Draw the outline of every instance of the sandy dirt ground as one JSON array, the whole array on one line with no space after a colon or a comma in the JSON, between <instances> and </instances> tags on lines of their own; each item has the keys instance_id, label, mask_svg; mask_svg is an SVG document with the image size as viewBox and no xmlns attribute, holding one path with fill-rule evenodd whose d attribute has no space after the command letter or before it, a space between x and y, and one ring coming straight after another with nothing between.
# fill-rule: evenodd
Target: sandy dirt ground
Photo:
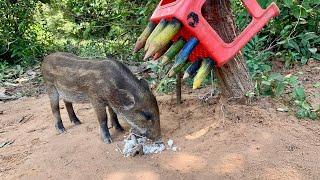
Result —
<instances>
[{"instance_id":1,"label":"sandy dirt ground","mask_svg":"<svg viewBox=\"0 0 320 180\"><path fill-rule=\"evenodd\" d=\"M180 149L176 152L167 150L159 154L140 156L125 158L117 150L117 143L120 147L129 128L124 121L120 122L126 127L126 134L116 133L112 128L111 132L114 142L110 144L105 144L101 141L99 133L98 122L92 108L89 104L74 105L76 113L83 124L76 126L72 125L67 116L66 109L61 109L63 120L68 133L57 135L55 130L48 97L44 95L34 98L23 98L18 100L0 104L0 142L15 141L11 144L0 148L0 179L105 179L144 179L148 180L167 179L284 179L289 180L320 179L320 126L319 121L303 120L297 120L292 113L279 112L275 109L285 106L279 102L267 98L261 99L249 105L242 105L217 99L212 99L208 102L204 102L198 99L199 93L187 93L183 95L184 103L176 107L173 96L167 95L157 96L161 113L161 123L164 140L173 139L175 144Z\"/></svg>"},{"instance_id":2,"label":"sandy dirt ground","mask_svg":"<svg viewBox=\"0 0 320 180\"><path fill-rule=\"evenodd\" d=\"M267 99L263 99L251 106L233 104L213 103L209 104L201 102L191 95L184 95L185 102L177 108L171 96L158 96L160 106L164 139L171 138L180 149L178 152L166 151L159 154L126 158L116 151L116 145L121 144L124 134L118 134L112 130L112 135L114 140L113 144L105 144L100 140L98 124L92 108L88 105L75 105L76 111L83 124L79 126L74 126L69 122L64 107L61 111L67 130L65 134L57 135L54 128L48 97L44 95L37 98L27 98L0 105L4 112L1 116L1 141L14 139L14 143L0 149L1 179L148 179L302 179L316 179L320 177L320 127L318 121L299 121L293 116L275 110L276 104ZM17 122L22 117L26 117L21 123Z\"/></svg>"}]
</instances>

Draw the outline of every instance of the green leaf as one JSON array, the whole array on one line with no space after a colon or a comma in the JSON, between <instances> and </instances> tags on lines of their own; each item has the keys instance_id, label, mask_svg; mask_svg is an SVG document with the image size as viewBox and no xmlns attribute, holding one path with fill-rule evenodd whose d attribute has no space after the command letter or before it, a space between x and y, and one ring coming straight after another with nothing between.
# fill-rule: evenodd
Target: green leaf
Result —
<instances>
[{"instance_id":1,"label":"green leaf","mask_svg":"<svg viewBox=\"0 0 320 180\"><path fill-rule=\"evenodd\" d=\"M318 82L314 84L313 87L318 88L320 87L320 82Z\"/></svg>"},{"instance_id":2,"label":"green leaf","mask_svg":"<svg viewBox=\"0 0 320 180\"><path fill-rule=\"evenodd\" d=\"M273 73L269 76L269 80L272 80L283 81L283 76L279 73Z\"/></svg>"},{"instance_id":3,"label":"green leaf","mask_svg":"<svg viewBox=\"0 0 320 180\"><path fill-rule=\"evenodd\" d=\"M307 111L303 109L300 108L296 113L297 118L301 118L300 119L302 118L306 118L308 115Z\"/></svg>"},{"instance_id":4,"label":"green leaf","mask_svg":"<svg viewBox=\"0 0 320 180\"><path fill-rule=\"evenodd\" d=\"M298 20L298 18L302 18L306 17L307 13L307 11L304 7L300 5L295 5L297 6L291 6L291 14L297 18Z\"/></svg>"},{"instance_id":5,"label":"green leaf","mask_svg":"<svg viewBox=\"0 0 320 180\"><path fill-rule=\"evenodd\" d=\"M316 112L310 112L309 117L310 119L315 120L318 118L320 117L318 117Z\"/></svg>"},{"instance_id":6,"label":"green leaf","mask_svg":"<svg viewBox=\"0 0 320 180\"><path fill-rule=\"evenodd\" d=\"M307 33L303 34L305 33L303 33L298 36L302 39L303 39L307 41L315 39L316 39L320 36L317 35L313 32L309 32Z\"/></svg>"},{"instance_id":7,"label":"green leaf","mask_svg":"<svg viewBox=\"0 0 320 180\"><path fill-rule=\"evenodd\" d=\"M286 43L288 41L285 40L277 42L278 45L281 45Z\"/></svg>"},{"instance_id":8,"label":"green leaf","mask_svg":"<svg viewBox=\"0 0 320 180\"><path fill-rule=\"evenodd\" d=\"M271 82L269 81L262 81L261 83L268 86L271 86Z\"/></svg>"},{"instance_id":9,"label":"green leaf","mask_svg":"<svg viewBox=\"0 0 320 180\"><path fill-rule=\"evenodd\" d=\"M303 87L298 87L294 88L294 90L295 98L299 100L299 101L303 101L307 98L306 97L305 91Z\"/></svg>"},{"instance_id":10,"label":"green leaf","mask_svg":"<svg viewBox=\"0 0 320 180\"><path fill-rule=\"evenodd\" d=\"M275 90L275 96L279 97L284 91L285 87L284 82L283 84L282 82L278 84Z\"/></svg>"},{"instance_id":11,"label":"green leaf","mask_svg":"<svg viewBox=\"0 0 320 180\"><path fill-rule=\"evenodd\" d=\"M295 50L299 52L300 51L300 47L299 46L295 41L291 40L288 41L288 46L295 49Z\"/></svg>"},{"instance_id":12,"label":"green leaf","mask_svg":"<svg viewBox=\"0 0 320 180\"><path fill-rule=\"evenodd\" d=\"M298 77L296 76L290 76L290 78L288 80L289 84L293 86L297 85L298 81Z\"/></svg>"},{"instance_id":13,"label":"green leaf","mask_svg":"<svg viewBox=\"0 0 320 180\"><path fill-rule=\"evenodd\" d=\"M307 63L308 61L308 60L304 55L301 59L301 62L303 65Z\"/></svg>"},{"instance_id":14,"label":"green leaf","mask_svg":"<svg viewBox=\"0 0 320 180\"><path fill-rule=\"evenodd\" d=\"M313 58L316 60L319 60L320 62L320 54L316 53L318 54L313 54L312 57Z\"/></svg>"},{"instance_id":15,"label":"green leaf","mask_svg":"<svg viewBox=\"0 0 320 180\"><path fill-rule=\"evenodd\" d=\"M291 0L284 0L284 4L289 7L293 5L293 1Z\"/></svg>"},{"instance_id":16,"label":"green leaf","mask_svg":"<svg viewBox=\"0 0 320 180\"><path fill-rule=\"evenodd\" d=\"M272 69L270 65L265 64L261 66L263 67L262 68L264 72L270 72Z\"/></svg>"},{"instance_id":17,"label":"green leaf","mask_svg":"<svg viewBox=\"0 0 320 180\"><path fill-rule=\"evenodd\" d=\"M305 100L301 105L301 107L308 111L312 110L311 109L311 106L309 104L309 102L308 104Z\"/></svg>"},{"instance_id":18,"label":"green leaf","mask_svg":"<svg viewBox=\"0 0 320 180\"><path fill-rule=\"evenodd\" d=\"M313 54L315 54L317 52L317 48L308 48L309 51Z\"/></svg>"}]
</instances>

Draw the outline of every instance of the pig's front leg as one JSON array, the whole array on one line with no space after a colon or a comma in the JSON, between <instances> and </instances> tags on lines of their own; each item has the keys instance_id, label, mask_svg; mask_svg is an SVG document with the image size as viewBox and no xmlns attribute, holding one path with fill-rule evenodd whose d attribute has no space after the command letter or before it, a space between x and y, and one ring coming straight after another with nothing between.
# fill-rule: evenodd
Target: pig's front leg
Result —
<instances>
[{"instance_id":1,"label":"pig's front leg","mask_svg":"<svg viewBox=\"0 0 320 180\"><path fill-rule=\"evenodd\" d=\"M74 111L72 103L65 100L64 101L67 111L70 121L76 125L77 125L81 124L80 120L79 120Z\"/></svg>"},{"instance_id":2,"label":"pig's front leg","mask_svg":"<svg viewBox=\"0 0 320 180\"><path fill-rule=\"evenodd\" d=\"M107 110L109 115L109 118L112 123L112 124L118 132L123 132L124 130L122 126L120 124L118 120L118 118L116 114L110 106L107 106Z\"/></svg>"},{"instance_id":3,"label":"pig's front leg","mask_svg":"<svg viewBox=\"0 0 320 180\"><path fill-rule=\"evenodd\" d=\"M112 142L108 127L106 110L106 106L105 103L102 103L98 101L92 101L92 105L95 111L100 125L101 137L104 142L109 144L110 143Z\"/></svg>"}]
</instances>

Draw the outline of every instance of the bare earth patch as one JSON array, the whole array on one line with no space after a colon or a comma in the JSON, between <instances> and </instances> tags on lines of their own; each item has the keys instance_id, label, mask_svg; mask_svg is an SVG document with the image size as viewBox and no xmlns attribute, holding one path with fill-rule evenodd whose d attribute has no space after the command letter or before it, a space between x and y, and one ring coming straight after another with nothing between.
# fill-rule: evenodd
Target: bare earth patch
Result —
<instances>
[{"instance_id":1,"label":"bare earth patch","mask_svg":"<svg viewBox=\"0 0 320 180\"><path fill-rule=\"evenodd\" d=\"M205 94L206 90L183 95L183 104L176 106L174 96L166 95L157 97L160 107L162 132L166 143L170 138L178 148L176 152L168 150L155 154L125 158L117 148L128 133L128 126L122 121L126 130L125 134L117 133L112 129L113 144L104 144L100 139L98 122L92 108L87 104L75 105L75 110L79 118L83 123L79 126L72 125L67 116L66 109L60 110L68 133L57 135L54 126L48 98L45 94L35 98L24 98L6 103L0 102L0 143L9 142L0 148L0 179L142 179L269 179L318 179L320 175L320 126L319 121L297 120L292 113L280 112L275 109L285 106L279 102L266 98L260 100L250 105L242 105L235 103L228 103L218 99L212 99L206 103L199 100L198 96ZM319 81L319 70L317 63L302 70L308 79L304 80L307 90L317 95L312 99L319 105L319 90L307 84L313 84Z\"/></svg>"},{"instance_id":2,"label":"bare earth patch","mask_svg":"<svg viewBox=\"0 0 320 180\"><path fill-rule=\"evenodd\" d=\"M214 105L209 105L200 101L194 96L184 94L184 104L177 107L171 96L158 96L161 112L162 128L165 141L171 138L180 149L176 152L170 151L164 151L160 154L137 156L133 158L125 158L116 150L118 145L123 139L125 134L117 134L112 130L114 143L107 145L100 140L98 125L94 112L88 104L76 105L76 111L84 124L74 127L68 120L66 112L62 109L62 116L66 125L67 133L60 135L56 134L54 127L47 96L43 95L38 98L29 98L1 104L3 112L0 116L0 125L1 129L0 138L1 142L8 140L15 140L12 144L0 148L0 179L126 179L130 178L137 179L231 179L315 179L320 176L320 127L318 121L299 121L293 116L276 111L277 104L267 99L259 100L253 106L223 103L222 101ZM18 123L17 119L29 115L33 115L28 121Z\"/></svg>"}]
</instances>

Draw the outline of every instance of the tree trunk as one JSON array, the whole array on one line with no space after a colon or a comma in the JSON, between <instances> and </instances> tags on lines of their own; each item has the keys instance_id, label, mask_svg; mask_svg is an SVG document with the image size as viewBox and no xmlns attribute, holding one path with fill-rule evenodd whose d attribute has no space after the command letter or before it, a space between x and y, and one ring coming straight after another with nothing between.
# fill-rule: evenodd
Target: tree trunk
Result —
<instances>
[{"instance_id":1,"label":"tree trunk","mask_svg":"<svg viewBox=\"0 0 320 180\"><path fill-rule=\"evenodd\" d=\"M217 78L222 95L227 98L238 98L242 99L246 93L252 90L253 88L252 82L243 56L240 51L237 56L222 67L215 69L216 78ZM237 35L237 31L232 12L230 0L207 0L202 9L203 16L205 17L208 22L215 30L225 42L232 42Z\"/></svg>"}]
</instances>

